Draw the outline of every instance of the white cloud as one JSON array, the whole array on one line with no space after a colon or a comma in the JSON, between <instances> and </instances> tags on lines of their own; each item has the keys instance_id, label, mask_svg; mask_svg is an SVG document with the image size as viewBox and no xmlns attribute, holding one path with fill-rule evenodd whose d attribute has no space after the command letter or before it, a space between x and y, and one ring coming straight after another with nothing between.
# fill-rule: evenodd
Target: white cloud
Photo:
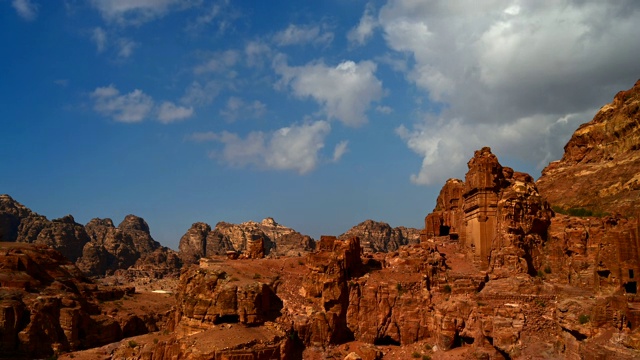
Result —
<instances>
[{"instance_id":1,"label":"white cloud","mask_svg":"<svg viewBox=\"0 0 640 360\"><path fill-rule=\"evenodd\" d=\"M160 106L158 110L158 119L160 122L165 124L186 119L192 116L194 111L193 107L188 107L176 106L173 102L165 101Z\"/></svg>"},{"instance_id":2,"label":"white cloud","mask_svg":"<svg viewBox=\"0 0 640 360\"><path fill-rule=\"evenodd\" d=\"M199 65L194 68L194 74L215 73L219 73L226 72L238 62L240 58L240 53L234 50L226 50L228 51L219 52L213 55L205 62Z\"/></svg>"},{"instance_id":3,"label":"white cloud","mask_svg":"<svg viewBox=\"0 0 640 360\"><path fill-rule=\"evenodd\" d=\"M359 126L367 122L366 112L370 107L372 102L380 100L383 95L382 82L375 77L376 65L370 61L364 61L357 63L350 61L345 61L334 67L329 67L322 63L312 63L299 67L290 67L280 59L276 61L274 66L277 73L282 77L278 86L289 86L295 95L301 98L311 97L322 106L322 111L331 119L336 119L349 126Z\"/></svg>"},{"instance_id":4,"label":"white cloud","mask_svg":"<svg viewBox=\"0 0 640 360\"><path fill-rule=\"evenodd\" d=\"M12 3L13 8L15 9L19 16L28 21L32 21L37 18L38 10L38 5L34 3L30 0L13 0Z\"/></svg>"},{"instance_id":5,"label":"white cloud","mask_svg":"<svg viewBox=\"0 0 640 360\"><path fill-rule=\"evenodd\" d=\"M123 95L112 85L105 87L98 87L90 95L94 102L94 109L102 115L111 117L115 120L121 122L130 123L139 122L145 119L151 111L154 105L153 99L149 96L145 94L140 90L136 89L128 94Z\"/></svg>"},{"instance_id":6,"label":"white cloud","mask_svg":"<svg viewBox=\"0 0 640 360\"><path fill-rule=\"evenodd\" d=\"M252 41L247 43L244 50L245 56L245 61L249 67L262 67L266 58L270 57L271 53L271 49L266 43L259 41Z\"/></svg>"},{"instance_id":7,"label":"white cloud","mask_svg":"<svg viewBox=\"0 0 640 360\"><path fill-rule=\"evenodd\" d=\"M220 137L219 135L213 132L209 131L210 132L195 132L187 136L186 139L189 140L196 142L202 142L218 140Z\"/></svg>"},{"instance_id":8,"label":"white cloud","mask_svg":"<svg viewBox=\"0 0 640 360\"><path fill-rule=\"evenodd\" d=\"M377 20L374 16L374 10L373 6L370 2L366 7L363 15L360 20L358 25L349 31L347 35L347 38L350 44L354 44L361 45L365 44L368 39L372 36L374 31L378 25Z\"/></svg>"},{"instance_id":9,"label":"white cloud","mask_svg":"<svg viewBox=\"0 0 640 360\"><path fill-rule=\"evenodd\" d=\"M220 115L225 118L229 122L233 122L240 118L253 119L262 117L266 112L266 105L258 100L248 103L237 97L230 97L227 102L225 109L220 111Z\"/></svg>"},{"instance_id":10,"label":"white cloud","mask_svg":"<svg viewBox=\"0 0 640 360\"><path fill-rule=\"evenodd\" d=\"M387 115L392 113L393 111L393 109L391 107L387 106L377 106L376 109L376 111L383 114L387 114Z\"/></svg>"},{"instance_id":11,"label":"white cloud","mask_svg":"<svg viewBox=\"0 0 640 360\"><path fill-rule=\"evenodd\" d=\"M210 133L202 133L196 136L192 135L193 139L216 141L224 145L222 151L212 152L211 156L233 166L253 166L258 168L282 170L292 170L301 174L305 174L315 169L321 157L319 153L324 146L324 140L330 131L330 124L324 120L281 128L273 132L267 133L259 131L249 133L245 138L225 131L220 134Z\"/></svg>"},{"instance_id":12,"label":"white cloud","mask_svg":"<svg viewBox=\"0 0 640 360\"><path fill-rule=\"evenodd\" d=\"M98 10L103 18L108 21L117 23L121 25L138 25L163 16L169 11L172 6L180 8L185 8L193 5L191 1L171 0L91 0L91 4Z\"/></svg>"},{"instance_id":13,"label":"white cloud","mask_svg":"<svg viewBox=\"0 0 640 360\"><path fill-rule=\"evenodd\" d=\"M190 85L186 90L184 95L180 101L185 104L190 105L197 105L201 106L210 104L219 94L223 86L222 84L216 81L208 81L203 85L197 81L193 81Z\"/></svg>"},{"instance_id":14,"label":"white cloud","mask_svg":"<svg viewBox=\"0 0 640 360\"><path fill-rule=\"evenodd\" d=\"M92 34L92 40L95 42L98 54L99 53L103 53L106 48L108 39L106 31L100 27L97 27L93 29Z\"/></svg>"},{"instance_id":15,"label":"white cloud","mask_svg":"<svg viewBox=\"0 0 640 360\"><path fill-rule=\"evenodd\" d=\"M118 57L123 58L127 58L131 56L133 52L133 51L138 45L137 43L132 40L125 38L120 38L118 41Z\"/></svg>"},{"instance_id":16,"label":"white cloud","mask_svg":"<svg viewBox=\"0 0 640 360\"><path fill-rule=\"evenodd\" d=\"M424 158L421 169L411 180L418 183L438 181L460 174L445 160L454 157L462 166L478 147L485 145L500 150L512 145L509 155L544 166L546 161L560 158L563 145L580 122L590 121L593 109L609 102L617 90L629 88L637 79L640 68L640 43L637 39L637 20L640 16L640 3L632 1L610 2L595 1L523 2L494 1L483 5L481 9L473 2L428 2L409 0L390 0L381 8L377 19L388 47L400 56L409 55L411 59L404 73L407 79L418 87L433 102L439 102L442 110L430 116L420 116L410 130L402 126L398 132L409 148ZM557 119L567 119L561 127Z\"/></svg>"},{"instance_id":17,"label":"white cloud","mask_svg":"<svg viewBox=\"0 0 640 360\"><path fill-rule=\"evenodd\" d=\"M333 162L336 162L340 160L343 155L347 152L348 152L348 141L344 140L346 141L342 141L335 146L333 156Z\"/></svg>"},{"instance_id":18,"label":"white cloud","mask_svg":"<svg viewBox=\"0 0 640 360\"><path fill-rule=\"evenodd\" d=\"M278 46L301 45L307 44L320 45L329 45L332 41L334 37L333 33L329 31L324 31L317 25L312 26L310 25L298 25L290 24L286 29L279 32L274 35L273 40Z\"/></svg>"}]
</instances>

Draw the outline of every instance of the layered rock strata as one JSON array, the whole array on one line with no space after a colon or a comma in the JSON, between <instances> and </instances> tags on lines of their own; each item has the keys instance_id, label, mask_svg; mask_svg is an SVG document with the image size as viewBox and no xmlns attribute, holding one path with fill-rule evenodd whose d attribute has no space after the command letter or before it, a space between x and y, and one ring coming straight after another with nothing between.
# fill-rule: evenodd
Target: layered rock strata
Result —
<instances>
[{"instance_id":1,"label":"layered rock strata","mask_svg":"<svg viewBox=\"0 0 640 360\"><path fill-rule=\"evenodd\" d=\"M551 163L542 171L542 175L537 182L537 187L550 203L565 210L585 209L597 214L614 214L619 213L625 216L636 216L640 208L640 79L631 89L617 93L611 103L602 107L590 122L581 125L574 133L565 147L562 159Z\"/></svg>"}]
</instances>

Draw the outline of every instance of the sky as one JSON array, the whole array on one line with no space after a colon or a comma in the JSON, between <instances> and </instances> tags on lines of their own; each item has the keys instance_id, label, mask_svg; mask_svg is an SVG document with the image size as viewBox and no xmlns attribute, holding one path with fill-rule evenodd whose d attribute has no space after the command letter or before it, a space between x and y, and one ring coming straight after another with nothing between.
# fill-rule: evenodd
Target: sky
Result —
<instances>
[{"instance_id":1,"label":"sky","mask_svg":"<svg viewBox=\"0 0 640 360\"><path fill-rule=\"evenodd\" d=\"M318 239L321 234L338 235L368 218L393 225L423 228L423 218L432 210L441 187L448 178L464 178L467 162L478 148L490 146L503 165L538 176L548 162L562 158L563 147L580 124L590 121L599 108L611 101L616 92L630 88L640 77L640 1L520 1L332 0L315 1L175 0L0 0L0 191L50 219L72 214L82 224L93 218L111 218L117 224L128 214L140 215L149 223L154 239L176 250L180 238L194 222L241 222L272 217L278 222Z\"/></svg>"}]
</instances>

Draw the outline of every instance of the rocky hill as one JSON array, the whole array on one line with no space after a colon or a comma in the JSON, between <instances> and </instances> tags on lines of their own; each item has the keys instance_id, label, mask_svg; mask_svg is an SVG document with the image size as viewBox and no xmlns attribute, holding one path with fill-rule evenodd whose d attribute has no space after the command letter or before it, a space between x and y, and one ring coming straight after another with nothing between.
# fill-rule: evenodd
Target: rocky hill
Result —
<instances>
[{"instance_id":1,"label":"rocky hill","mask_svg":"<svg viewBox=\"0 0 640 360\"><path fill-rule=\"evenodd\" d=\"M59 219L50 220L32 211L7 195L0 195L0 241L39 244L51 246L73 262L88 275L99 276L112 273L117 270L134 266L143 267L147 264L152 264L158 274L174 272L182 265L175 251L162 246L151 237L148 225L142 218L130 214L115 228L111 219L93 219L86 226L76 223L71 214ZM165 259L158 264L158 259Z\"/></svg>"},{"instance_id":2,"label":"rocky hill","mask_svg":"<svg viewBox=\"0 0 640 360\"><path fill-rule=\"evenodd\" d=\"M359 237L364 252L386 252L398 250L401 245L414 244L419 242L420 234L420 230L411 228L401 227L392 228L389 224L383 222L379 222L371 220L366 220L350 229L346 232L338 237L340 239L348 239L354 237Z\"/></svg>"},{"instance_id":3,"label":"rocky hill","mask_svg":"<svg viewBox=\"0 0 640 360\"><path fill-rule=\"evenodd\" d=\"M215 255L223 255L231 251L249 258L260 258L268 255L273 256L299 256L315 249L315 243L313 239L290 228L281 225L271 218L266 218L259 223L251 221L239 224L233 224L220 221L213 230L208 224L200 222L194 224L180 240L179 250L181 259L186 263L197 263L200 258Z\"/></svg>"},{"instance_id":4,"label":"rocky hill","mask_svg":"<svg viewBox=\"0 0 640 360\"><path fill-rule=\"evenodd\" d=\"M563 209L577 211L582 208L594 214L619 213L625 216L631 216L640 209L640 79L630 90L622 91L615 95L613 102L602 107L591 121L580 126L575 132L565 147L565 152L561 160L553 162L544 169L537 185L542 195L553 205Z\"/></svg>"}]
</instances>

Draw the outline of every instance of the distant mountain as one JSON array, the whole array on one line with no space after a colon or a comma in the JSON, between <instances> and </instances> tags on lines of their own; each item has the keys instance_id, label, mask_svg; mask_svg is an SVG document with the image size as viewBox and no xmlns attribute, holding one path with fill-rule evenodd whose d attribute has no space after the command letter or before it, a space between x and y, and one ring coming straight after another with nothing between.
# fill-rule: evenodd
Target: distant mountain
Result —
<instances>
[{"instance_id":1,"label":"distant mountain","mask_svg":"<svg viewBox=\"0 0 640 360\"><path fill-rule=\"evenodd\" d=\"M315 242L310 236L304 235L292 229L277 223L273 218L266 218L259 223L252 221L236 224L220 222L212 230L209 224L200 222L194 223L180 240L179 250L181 259L186 263L195 263L202 257L225 254L229 251L246 253L250 250L256 253L256 249L249 249L254 242L262 243L256 254L249 255L252 257L259 257L267 255L276 256L299 256L315 249Z\"/></svg>"},{"instance_id":2,"label":"distant mountain","mask_svg":"<svg viewBox=\"0 0 640 360\"><path fill-rule=\"evenodd\" d=\"M400 246L415 243L419 243L420 233L419 229L400 227L393 228L388 224L384 222L379 222L372 220L365 220L365 221L353 227L343 234L339 236L339 239L345 240L356 236L360 238L361 245L364 251L373 252L387 252L397 250Z\"/></svg>"}]
</instances>

